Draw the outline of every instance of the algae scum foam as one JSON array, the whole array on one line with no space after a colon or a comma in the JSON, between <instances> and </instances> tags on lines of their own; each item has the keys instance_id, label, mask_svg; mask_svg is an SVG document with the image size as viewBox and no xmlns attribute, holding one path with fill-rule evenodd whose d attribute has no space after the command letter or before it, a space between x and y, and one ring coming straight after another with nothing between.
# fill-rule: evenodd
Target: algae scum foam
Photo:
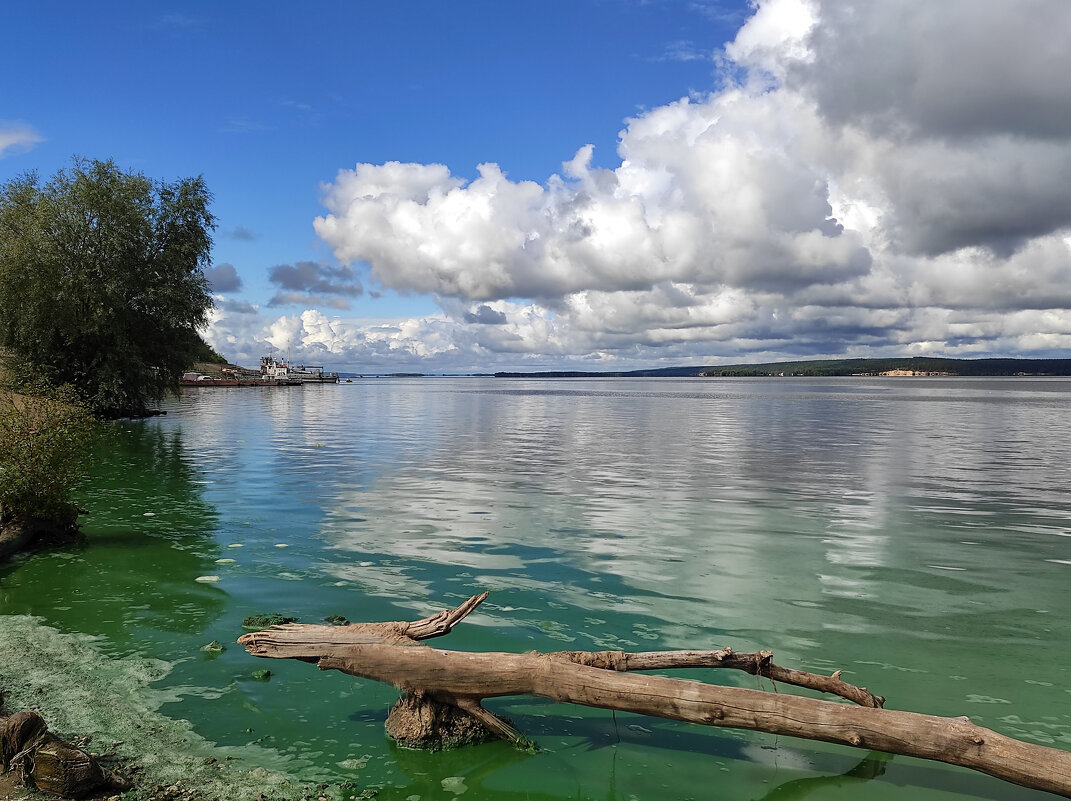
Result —
<instances>
[{"instance_id":1,"label":"algae scum foam","mask_svg":"<svg viewBox=\"0 0 1071 801\"><path fill-rule=\"evenodd\" d=\"M260 794L280 798L301 798L302 792L284 774L260 768L245 770L230 763L247 760L254 764L278 760L277 756L252 746L223 749L197 735L187 721L170 719L159 712L161 705L178 699L174 691L154 689L151 685L168 674L172 666L164 661L137 657L111 658L100 652L91 636L64 633L43 624L40 618L23 615L0 615L0 687L7 691L6 705L10 710L35 709L43 715L52 730L66 738L89 737L88 749L96 752L113 751L123 763L138 765L137 782L141 788L179 783L201 790L213 798L246 801Z\"/></svg>"}]
</instances>

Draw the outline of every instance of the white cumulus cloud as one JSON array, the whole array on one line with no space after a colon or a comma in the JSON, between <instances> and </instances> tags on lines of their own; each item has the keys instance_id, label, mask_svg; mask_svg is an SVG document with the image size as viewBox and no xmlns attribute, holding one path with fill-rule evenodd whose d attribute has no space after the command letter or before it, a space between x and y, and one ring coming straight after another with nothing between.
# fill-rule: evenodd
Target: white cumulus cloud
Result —
<instances>
[{"instance_id":1,"label":"white cumulus cloud","mask_svg":"<svg viewBox=\"0 0 1071 801\"><path fill-rule=\"evenodd\" d=\"M673 361L909 353L1054 355L1068 347L1071 299L1071 88L1071 53L1063 35L1071 26L1071 5L1064 0L1025 0L1019 3L832 0L761 0L721 58L723 88L676 100L625 121L613 168L595 168L590 144L564 155L561 173L539 182L511 179L498 164L484 163L470 182L440 164L361 164L340 171L324 192L325 213L314 227L343 266L358 266L383 288L436 295L443 315L380 326L289 317L285 333L354 363L388 358L471 368L529 365L611 367Z\"/></svg>"}]
</instances>

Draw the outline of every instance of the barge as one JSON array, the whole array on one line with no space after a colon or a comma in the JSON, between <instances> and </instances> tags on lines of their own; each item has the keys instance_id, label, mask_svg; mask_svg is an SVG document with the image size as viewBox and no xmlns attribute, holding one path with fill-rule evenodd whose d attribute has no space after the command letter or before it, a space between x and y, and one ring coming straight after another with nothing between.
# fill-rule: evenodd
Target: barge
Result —
<instances>
[{"instance_id":1,"label":"barge","mask_svg":"<svg viewBox=\"0 0 1071 801\"><path fill-rule=\"evenodd\" d=\"M260 371L256 372L235 366L222 367L218 376L197 372L185 372L178 384L183 387L205 387L298 386L308 383L340 383L340 378L337 372L325 372L323 366L290 365L289 361L269 356L260 358Z\"/></svg>"},{"instance_id":2,"label":"barge","mask_svg":"<svg viewBox=\"0 0 1071 801\"><path fill-rule=\"evenodd\" d=\"M274 379L268 380L256 378L216 378L209 376L202 376L198 378L183 378L178 382L180 387L252 387L301 386L305 382L295 379Z\"/></svg>"},{"instance_id":3,"label":"barge","mask_svg":"<svg viewBox=\"0 0 1071 801\"><path fill-rule=\"evenodd\" d=\"M291 365L288 360L277 359L273 356L261 357L261 374L264 378L280 380L295 380L301 383L339 383L339 375L335 372L325 373L323 366Z\"/></svg>"}]
</instances>

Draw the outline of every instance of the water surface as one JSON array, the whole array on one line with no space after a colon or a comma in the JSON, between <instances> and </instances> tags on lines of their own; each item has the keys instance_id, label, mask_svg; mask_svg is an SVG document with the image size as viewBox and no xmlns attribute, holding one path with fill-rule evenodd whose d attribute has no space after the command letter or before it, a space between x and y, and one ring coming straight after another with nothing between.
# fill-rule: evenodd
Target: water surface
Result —
<instances>
[{"instance_id":1,"label":"water surface","mask_svg":"<svg viewBox=\"0 0 1071 801\"><path fill-rule=\"evenodd\" d=\"M396 749L384 737L382 722L397 693L390 688L297 663L255 661L233 643L247 614L278 611L311 623L337 613L356 621L418 618L487 589L491 599L438 646L467 650L770 648L779 664L843 676L886 696L890 708L957 716L1032 742L1071 748L1067 581L1071 567L1071 382L1058 379L706 379L499 380L473 379L365 379L348 384L287 389L192 389L167 404L167 417L122 424L83 497L89 546L22 559L0 570L0 612L37 615L49 626L95 636L94 645L111 658L144 657L171 663L170 674L154 684L172 699L160 710L220 746L258 746L244 759L310 781L351 780L389 799L794 799L974 798L1045 798L965 770L764 734L712 729L519 698L488 702L543 748L533 756L498 743L434 756ZM695 679L755 687L754 677L693 670ZM229 644L219 657L199 650L212 639ZM263 666L275 673L267 683L251 678Z\"/></svg>"}]
</instances>

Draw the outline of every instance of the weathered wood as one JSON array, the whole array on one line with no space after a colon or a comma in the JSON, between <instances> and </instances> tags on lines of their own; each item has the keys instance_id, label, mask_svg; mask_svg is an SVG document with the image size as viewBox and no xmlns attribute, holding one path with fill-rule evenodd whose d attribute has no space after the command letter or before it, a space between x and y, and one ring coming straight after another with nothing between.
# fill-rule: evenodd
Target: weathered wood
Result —
<instances>
[{"instance_id":1,"label":"weathered wood","mask_svg":"<svg viewBox=\"0 0 1071 801\"><path fill-rule=\"evenodd\" d=\"M1071 797L1071 752L1021 742L973 724L966 718L947 718L880 708L884 699L841 681L839 671L827 678L774 666L769 652L736 655L731 649L637 654L613 652L508 653L444 651L425 646L404 635L405 623L372 623L343 627L288 625L245 635L238 640L254 656L316 661L319 667L391 684L408 693L427 694L466 710L483 720L492 715L479 705L483 698L529 694L557 701L606 708L707 725L755 730L929 759L969 768L1027 787ZM859 705L626 672L680 667L732 667L802 687L836 693ZM451 627L464 617L455 610L425 620L446 619ZM500 721L497 731L510 739L524 739ZM477 595L463 606L467 615L483 598Z\"/></svg>"},{"instance_id":2,"label":"weathered wood","mask_svg":"<svg viewBox=\"0 0 1071 801\"><path fill-rule=\"evenodd\" d=\"M773 681L836 695L866 707L882 707L885 699L840 679L841 671L837 671L829 677L782 667L772 663L773 652L736 653L730 647L712 651L686 651L629 653L613 651L593 652L556 652L547 655L586 665L617 671L638 671L686 668L730 668L769 678Z\"/></svg>"},{"instance_id":3,"label":"weathered wood","mask_svg":"<svg viewBox=\"0 0 1071 801\"><path fill-rule=\"evenodd\" d=\"M485 601L489 594L485 592L473 596L454 609L441 611L435 615L416 621L404 624L404 635L414 640L424 640L448 634L452 628Z\"/></svg>"},{"instance_id":4,"label":"weathered wood","mask_svg":"<svg viewBox=\"0 0 1071 801\"><path fill-rule=\"evenodd\" d=\"M407 747L424 750L445 750L496 739L504 735L501 729L488 726L489 721L458 704L424 693L404 693L388 714L385 724L388 736ZM489 713L482 711L501 727L502 722Z\"/></svg>"},{"instance_id":5,"label":"weathered wood","mask_svg":"<svg viewBox=\"0 0 1071 801\"><path fill-rule=\"evenodd\" d=\"M68 798L79 798L102 789L121 791L131 788L129 782L116 774L107 772L90 754L74 745L61 739L50 732L43 718L35 711L21 711L0 720L0 773L14 771L25 785Z\"/></svg>"}]
</instances>

